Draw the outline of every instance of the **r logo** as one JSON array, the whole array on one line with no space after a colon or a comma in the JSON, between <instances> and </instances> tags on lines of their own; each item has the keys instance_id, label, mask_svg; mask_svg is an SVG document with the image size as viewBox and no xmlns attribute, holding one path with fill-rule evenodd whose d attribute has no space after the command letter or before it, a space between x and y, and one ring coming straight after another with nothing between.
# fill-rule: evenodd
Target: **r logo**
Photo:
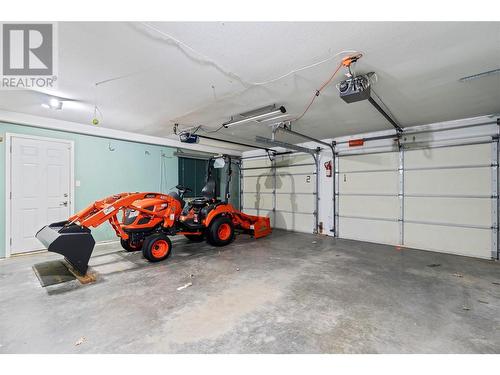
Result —
<instances>
[{"instance_id":1,"label":"r logo","mask_svg":"<svg viewBox=\"0 0 500 375\"><path fill-rule=\"evenodd\" d=\"M53 24L3 24L3 36L2 40L3 56L3 76L40 76L53 75Z\"/></svg>"}]
</instances>

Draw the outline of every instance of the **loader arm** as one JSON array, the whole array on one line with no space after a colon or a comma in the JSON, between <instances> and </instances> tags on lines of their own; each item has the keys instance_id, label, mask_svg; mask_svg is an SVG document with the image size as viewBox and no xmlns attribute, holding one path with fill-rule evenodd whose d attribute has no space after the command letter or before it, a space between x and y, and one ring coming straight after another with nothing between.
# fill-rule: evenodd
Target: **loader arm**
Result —
<instances>
[{"instance_id":1,"label":"loader arm","mask_svg":"<svg viewBox=\"0 0 500 375\"><path fill-rule=\"evenodd\" d=\"M69 225L74 223L88 228L93 227L95 228L107 221L114 216L116 216L121 209L132 208L141 211L145 211L149 214L154 215L154 212L141 209L133 206L133 202L153 195L157 195L157 193L122 193L110 196L101 200L96 201L84 209L69 218Z\"/></svg>"}]
</instances>

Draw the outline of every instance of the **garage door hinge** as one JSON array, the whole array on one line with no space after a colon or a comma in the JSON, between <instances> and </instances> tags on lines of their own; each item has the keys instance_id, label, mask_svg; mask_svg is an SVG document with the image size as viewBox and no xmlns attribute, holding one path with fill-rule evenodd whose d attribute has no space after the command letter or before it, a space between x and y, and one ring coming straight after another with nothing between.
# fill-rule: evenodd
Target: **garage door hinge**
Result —
<instances>
[{"instance_id":1,"label":"garage door hinge","mask_svg":"<svg viewBox=\"0 0 500 375\"><path fill-rule=\"evenodd\" d=\"M12 246L12 239L11 237L9 241L11 246Z\"/></svg>"},{"instance_id":2,"label":"garage door hinge","mask_svg":"<svg viewBox=\"0 0 500 375\"><path fill-rule=\"evenodd\" d=\"M9 196L12 201L12 192L11 193L10 191Z\"/></svg>"}]
</instances>

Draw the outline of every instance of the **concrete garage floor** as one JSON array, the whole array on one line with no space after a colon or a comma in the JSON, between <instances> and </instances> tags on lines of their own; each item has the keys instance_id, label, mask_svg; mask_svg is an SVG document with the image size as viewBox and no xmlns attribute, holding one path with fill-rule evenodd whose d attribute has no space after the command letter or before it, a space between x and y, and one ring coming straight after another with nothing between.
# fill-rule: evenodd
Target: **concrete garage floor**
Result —
<instances>
[{"instance_id":1,"label":"concrete garage floor","mask_svg":"<svg viewBox=\"0 0 500 375\"><path fill-rule=\"evenodd\" d=\"M156 264L147 263L139 253L125 253L115 244L96 248L91 264L102 276L94 285L82 285L75 281L46 288L41 288L31 268L34 263L61 258L56 254L45 253L7 259L0 262L0 353L500 353L500 265L494 262L374 244L280 231L276 231L269 237L255 241L241 234L231 246L222 248L190 243L183 239L174 244L175 253L168 261ZM177 291L178 286L193 282L191 287ZM83 343L75 345L82 336ZM442 264L436 268L428 264Z\"/></svg>"}]
</instances>

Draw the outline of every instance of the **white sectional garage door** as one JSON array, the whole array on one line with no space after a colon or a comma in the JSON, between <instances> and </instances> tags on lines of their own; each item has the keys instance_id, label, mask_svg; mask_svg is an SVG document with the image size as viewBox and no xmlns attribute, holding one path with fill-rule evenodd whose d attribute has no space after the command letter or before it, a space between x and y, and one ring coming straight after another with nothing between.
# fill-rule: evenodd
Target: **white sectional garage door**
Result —
<instances>
[{"instance_id":1,"label":"white sectional garage door","mask_svg":"<svg viewBox=\"0 0 500 375\"><path fill-rule=\"evenodd\" d=\"M496 201L492 178L496 172L492 158L492 143L405 151L404 208L405 213L404 238L405 246L484 258L490 258L495 245L492 241L496 235L492 227L497 224L493 222L492 208L496 205Z\"/></svg>"},{"instance_id":2,"label":"white sectional garage door","mask_svg":"<svg viewBox=\"0 0 500 375\"><path fill-rule=\"evenodd\" d=\"M242 199L243 211L250 214L270 216L273 227L294 231L312 233L315 225L315 195L316 190L315 165L311 155L290 155L277 156L273 162L268 158L243 160L242 177Z\"/></svg>"},{"instance_id":3,"label":"white sectional garage door","mask_svg":"<svg viewBox=\"0 0 500 375\"><path fill-rule=\"evenodd\" d=\"M338 237L388 244L397 244L399 240L399 224L400 206L398 194L399 188L399 154L395 152L340 156L339 160L337 181L338 191Z\"/></svg>"},{"instance_id":4,"label":"white sectional garage door","mask_svg":"<svg viewBox=\"0 0 500 375\"><path fill-rule=\"evenodd\" d=\"M338 158L338 177L337 188L338 196L337 229L339 237L394 245L483 258L496 257L497 239L496 219L497 201L497 170L496 163L497 143L485 143L445 147L440 147L371 154L345 155Z\"/></svg>"},{"instance_id":5,"label":"white sectional garage door","mask_svg":"<svg viewBox=\"0 0 500 375\"><path fill-rule=\"evenodd\" d=\"M244 212L253 215L267 216L271 218L271 222L274 222L273 208L274 194L274 180L273 176L274 170L271 161L267 158L263 159L258 159L242 160L241 180L242 194L241 203Z\"/></svg>"}]
</instances>

